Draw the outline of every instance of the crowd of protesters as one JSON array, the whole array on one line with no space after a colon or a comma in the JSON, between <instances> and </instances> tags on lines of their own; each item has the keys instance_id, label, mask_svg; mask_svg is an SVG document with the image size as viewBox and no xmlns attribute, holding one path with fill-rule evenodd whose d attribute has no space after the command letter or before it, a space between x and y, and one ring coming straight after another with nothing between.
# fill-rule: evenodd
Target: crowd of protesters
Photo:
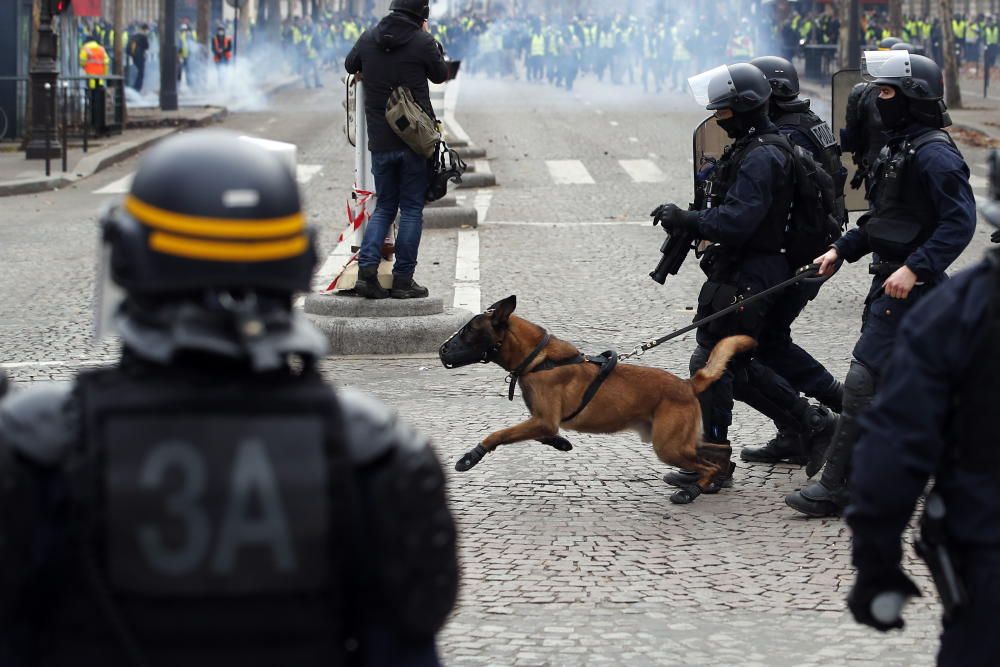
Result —
<instances>
[{"instance_id":1,"label":"crowd of protesters","mask_svg":"<svg viewBox=\"0 0 1000 667\"><path fill-rule=\"evenodd\" d=\"M656 16L617 13L577 15L570 18L476 13L433 20L431 30L453 60L463 60L466 73L494 78L525 79L572 89L577 79L585 75L613 85L640 83L645 91L681 90L690 75L721 63L747 60L763 53L775 53L794 60L811 46L836 46L841 36L840 22L829 12L793 13L780 17L766 13L754 19L692 12L669 12ZM1000 48L1000 30L996 17L955 15L950 21L906 15L901 34L893 35L885 12L866 12L861 19L862 43L874 47L885 37L896 36L941 63L944 29L952 30L959 62L971 67L984 61L993 66ZM361 34L378 20L375 16L358 17L341 13L321 12L313 16L292 16L281 21L280 48L288 71L302 76L306 87L322 87L320 69L337 66ZM224 65L232 60L233 22L218 24L209 49L204 48L189 20L181 19L177 33L178 75L191 89L210 84L204 74L208 63ZM141 91L146 68L157 66L159 37L155 21L131 23L123 36L127 82ZM113 54L114 30L107 21L80 19L80 41L94 39ZM256 26L251 24L245 49L262 40ZM129 39L142 33L143 39Z\"/></svg>"}]
</instances>

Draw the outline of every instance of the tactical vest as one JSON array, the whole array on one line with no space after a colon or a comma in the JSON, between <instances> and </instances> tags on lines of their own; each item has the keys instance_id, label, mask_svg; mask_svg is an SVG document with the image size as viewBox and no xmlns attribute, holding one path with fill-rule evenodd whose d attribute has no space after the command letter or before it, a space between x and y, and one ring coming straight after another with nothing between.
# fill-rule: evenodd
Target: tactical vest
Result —
<instances>
[{"instance_id":1,"label":"tactical vest","mask_svg":"<svg viewBox=\"0 0 1000 667\"><path fill-rule=\"evenodd\" d=\"M359 615L348 573L356 564L351 536L358 536L358 509L337 399L315 372L301 376L211 375L164 369L139 377L117 367L81 374L78 383L84 438L66 466L70 489L71 542L75 545L62 569L70 580L52 587L59 592L46 634L44 665L181 665L199 667L226 665L346 665L345 648L355 635L348 624Z\"/></svg>"},{"instance_id":2,"label":"tactical vest","mask_svg":"<svg viewBox=\"0 0 1000 667\"><path fill-rule=\"evenodd\" d=\"M873 252L879 255L879 259L902 263L932 235L939 221L936 208L920 178L916 163L921 148L929 143L944 142L954 145L946 131L932 130L912 139L907 138L893 139L882 151L873 168L874 184L872 188L872 212L863 227Z\"/></svg>"},{"instance_id":3,"label":"tactical vest","mask_svg":"<svg viewBox=\"0 0 1000 667\"><path fill-rule=\"evenodd\" d=\"M812 152L818 164L833 178L836 194L839 198L843 198L847 172L841 161L841 151L832 130L829 125L810 110L806 110L798 112L783 112L780 116L772 117L772 121L780 128L796 128L802 131L810 140L814 148Z\"/></svg>"},{"instance_id":4,"label":"tactical vest","mask_svg":"<svg viewBox=\"0 0 1000 667\"><path fill-rule=\"evenodd\" d=\"M790 182L787 178L784 186L772 191L772 202L767 214L752 237L740 249L727 249L727 254L738 256L747 253L777 254L781 252L784 246L784 235L793 194ZM752 150L763 145L758 139L763 136L772 135L781 136L776 129L772 132L768 132L752 135L739 139L725 151L710 182L712 196L720 204L724 201L728 191L735 183L742 162ZM790 179L789 158L785 154L786 172Z\"/></svg>"},{"instance_id":5,"label":"tactical vest","mask_svg":"<svg viewBox=\"0 0 1000 667\"><path fill-rule=\"evenodd\" d=\"M1000 481L1000 449L997 445L994 413L1000 397L1000 355L997 344L1000 339L1000 256L994 251L986 255L991 267L990 277L992 288L990 299L985 318L980 327L971 365L962 373L963 380L954 400L951 432L958 451L957 466L972 472L989 472Z\"/></svg>"}]
</instances>

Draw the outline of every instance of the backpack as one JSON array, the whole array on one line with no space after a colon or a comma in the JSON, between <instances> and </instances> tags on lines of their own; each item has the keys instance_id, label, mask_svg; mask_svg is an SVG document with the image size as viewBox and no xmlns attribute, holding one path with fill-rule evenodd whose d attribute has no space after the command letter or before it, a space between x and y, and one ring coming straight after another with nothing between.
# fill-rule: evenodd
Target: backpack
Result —
<instances>
[{"instance_id":1,"label":"backpack","mask_svg":"<svg viewBox=\"0 0 1000 667\"><path fill-rule=\"evenodd\" d=\"M755 145L772 145L781 149L790 156L792 170L793 192L785 234L785 254L792 267L797 268L811 264L815 258L823 254L842 234L841 223L838 213L836 186L832 176L823 169L809 152L798 146L793 146L785 137L778 135L764 135L759 138Z\"/></svg>"},{"instance_id":2,"label":"backpack","mask_svg":"<svg viewBox=\"0 0 1000 667\"><path fill-rule=\"evenodd\" d=\"M385 117L390 127L414 152L428 159L433 158L442 136L432 115L427 113L415 100L411 90L404 86L397 86L392 91L387 101Z\"/></svg>"}]
</instances>

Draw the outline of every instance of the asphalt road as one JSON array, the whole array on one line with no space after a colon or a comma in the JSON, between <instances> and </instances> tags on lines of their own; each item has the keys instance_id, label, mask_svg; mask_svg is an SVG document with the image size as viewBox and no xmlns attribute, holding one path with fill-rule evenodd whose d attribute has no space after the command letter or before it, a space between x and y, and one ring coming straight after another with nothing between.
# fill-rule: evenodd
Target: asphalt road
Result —
<instances>
[{"instance_id":1,"label":"asphalt road","mask_svg":"<svg viewBox=\"0 0 1000 667\"><path fill-rule=\"evenodd\" d=\"M576 449L565 454L534 443L506 447L466 474L454 473L452 462L489 432L525 418L523 404L507 402L503 371L492 365L446 371L432 356L389 359L330 358L323 369L338 384L362 387L388 402L432 437L449 473L452 507L460 525L463 578L460 604L440 641L447 664L540 665L608 664L651 665L931 665L938 630L937 609L925 570L908 554L908 564L926 594L907 609L907 631L884 636L852 624L842 602L851 582L848 532L839 520L805 520L793 515L781 498L805 481L795 466L739 466L736 487L683 508L669 504L670 490L659 480L665 469L634 435L568 435ZM622 350L690 322L701 275L693 261L663 287L646 277L657 261L662 232L648 225L648 212L666 200L686 204L691 196L691 130L706 114L683 94L644 95L638 87L610 87L583 79L575 94L523 82L465 79L460 86L457 117L477 145L484 146L501 186L487 192L459 191L464 203L480 205L482 224L477 232L482 305L517 294L519 313L587 351ZM95 271L96 213L136 168L135 158L63 191L0 200L0 279L0 363L17 383L68 378L80 367L114 359L116 343L91 344L92 298ZM289 90L262 112L231 114L222 127L297 144L309 219L321 227L323 248L328 253L345 222L343 209L353 178L353 154L342 133L341 88L330 80L323 91ZM869 280L864 265L846 266L796 323L795 338L840 377L846 373ZM457 231L426 231L417 278L451 304L456 267ZM774 429L758 415L739 405L732 434L736 448L769 440ZM649 353L641 362L685 374L693 342L690 335ZM985 196L985 152L966 148L979 196ZM984 222L958 267L977 260L989 242Z\"/></svg>"}]
</instances>

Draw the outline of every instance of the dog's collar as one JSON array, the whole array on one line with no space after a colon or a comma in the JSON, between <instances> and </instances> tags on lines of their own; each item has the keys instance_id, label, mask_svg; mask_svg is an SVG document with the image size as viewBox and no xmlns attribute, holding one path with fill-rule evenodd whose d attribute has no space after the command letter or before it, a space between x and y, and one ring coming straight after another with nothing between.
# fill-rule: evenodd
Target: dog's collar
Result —
<instances>
[{"instance_id":1,"label":"dog's collar","mask_svg":"<svg viewBox=\"0 0 1000 667\"><path fill-rule=\"evenodd\" d=\"M543 337L539 343L529 355L513 370L509 374L507 380L509 384L509 400L513 401L515 388L520 377L527 371L531 364L544 349L551 340L551 334L545 330Z\"/></svg>"}]
</instances>

